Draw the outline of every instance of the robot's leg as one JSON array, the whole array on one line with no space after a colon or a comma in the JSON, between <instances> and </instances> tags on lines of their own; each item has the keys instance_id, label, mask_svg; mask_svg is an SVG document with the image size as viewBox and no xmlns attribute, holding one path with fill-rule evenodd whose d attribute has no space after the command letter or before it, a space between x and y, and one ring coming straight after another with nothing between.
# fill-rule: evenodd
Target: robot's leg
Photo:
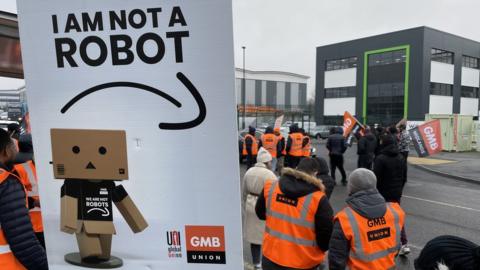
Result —
<instances>
[{"instance_id":1,"label":"robot's leg","mask_svg":"<svg viewBox=\"0 0 480 270\"><path fill-rule=\"evenodd\" d=\"M76 236L79 249L81 258L84 259L90 257L98 257L102 255L103 254L102 249L102 247L99 234L90 234L86 233L83 229L80 233L76 233Z\"/></svg>"},{"instance_id":2,"label":"robot's leg","mask_svg":"<svg viewBox=\"0 0 480 270\"><path fill-rule=\"evenodd\" d=\"M101 245L102 255L98 257L100 257L102 259L110 259L111 253L112 235L108 234L101 234L100 237L100 241Z\"/></svg>"}]
</instances>

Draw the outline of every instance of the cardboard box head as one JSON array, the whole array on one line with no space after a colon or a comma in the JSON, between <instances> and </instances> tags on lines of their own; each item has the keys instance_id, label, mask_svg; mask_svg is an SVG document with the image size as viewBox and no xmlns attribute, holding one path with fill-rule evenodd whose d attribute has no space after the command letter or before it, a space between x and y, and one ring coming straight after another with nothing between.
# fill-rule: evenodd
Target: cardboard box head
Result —
<instances>
[{"instance_id":1,"label":"cardboard box head","mask_svg":"<svg viewBox=\"0 0 480 270\"><path fill-rule=\"evenodd\" d=\"M117 130L91 130L69 129L51 129L51 136L52 152L54 175L56 179L73 179L116 180L128 180L128 165L127 156L126 135L125 131Z\"/></svg>"}]
</instances>

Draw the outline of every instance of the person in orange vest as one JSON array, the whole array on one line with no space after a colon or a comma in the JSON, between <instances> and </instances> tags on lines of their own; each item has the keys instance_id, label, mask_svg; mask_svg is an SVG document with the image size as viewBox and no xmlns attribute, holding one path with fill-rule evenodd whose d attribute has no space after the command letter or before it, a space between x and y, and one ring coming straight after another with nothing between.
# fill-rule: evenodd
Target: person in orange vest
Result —
<instances>
[{"instance_id":1,"label":"person in orange vest","mask_svg":"<svg viewBox=\"0 0 480 270\"><path fill-rule=\"evenodd\" d=\"M287 159L286 157L288 167L294 168L298 165L300 160L303 155L303 135L300 131L300 130L296 124L294 124L290 126L290 132L289 136L287 140L286 150L287 154Z\"/></svg>"},{"instance_id":2,"label":"person in orange vest","mask_svg":"<svg viewBox=\"0 0 480 270\"><path fill-rule=\"evenodd\" d=\"M279 174L283 169L285 160L286 152L286 144L285 139L281 133L280 130L280 128L275 128L274 131L274 133L277 137L278 145L277 143L278 148L277 153L277 166L276 170Z\"/></svg>"},{"instance_id":3,"label":"person in orange vest","mask_svg":"<svg viewBox=\"0 0 480 270\"><path fill-rule=\"evenodd\" d=\"M247 164L247 169L251 168L256 162L256 157L259 149L257 140L255 136L256 130L253 126L249 126L249 132L245 135L243 145L243 150L242 155L246 156Z\"/></svg>"},{"instance_id":4,"label":"person in orange vest","mask_svg":"<svg viewBox=\"0 0 480 270\"><path fill-rule=\"evenodd\" d=\"M330 270L342 270L346 269L355 270L368 270L372 269L379 270L395 269L395 258L399 253L401 246L401 230L405 221L405 214L398 203L387 203L376 188L376 175L371 171L363 167L352 172L349 177L348 182L347 189L349 196L346 201L348 206L338 213L334 220L334 227L329 247L329 256L328 258Z\"/></svg>"},{"instance_id":5,"label":"person in orange vest","mask_svg":"<svg viewBox=\"0 0 480 270\"><path fill-rule=\"evenodd\" d=\"M34 231L38 239L44 248L45 248L44 232L41 211L40 204L40 199L38 191L38 180L34 161L32 140L30 134L20 135L19 142L19 149L20 151L16 156L15 160L14 173L18 175L27 192L30 216Z\"/></svg>"},{"instance_id":6,"label":"person in orange vest","mask_svg":"<svg viewBox=\"0 0 480 270\"><path fill-rule=\"evenodd\" d=\"M11 171L13 168L13 161L17 151L13 142L8 133L0 128L0 231L0 269L17 270L48 270L48 265L45 251L36 237L32 227L27 206L27 199L25 191L20 181Z\"/></svg>"},{"instance_id":7,"label":"person in orange vest","mask_svg":"<svg viewBox=\"0 0 480 270\"><path fill-rule=\"evenodd\" d=\"M259 148L263 147L269 152L272 157L271 165L271 169L272 171L276 171L277 163L277 159L279 152L278 139L274 132L273 128L269 126L269 127L266 128L265 133L261 137L259 144Z\"/></svg>"},{"instance_id":8,"label":"person in orange vest","mask_svg":"<svg viewBox=\"0 0 480 270\"><path fill-rule=\"evenodd\" d=\"M302 127L300 130L303 136L302 145L303 157L310 157L311 155L311 140L309 135L305 131Z\"/></svg>"},{"instance_id":9,"label":"person in orange vest","mask_svg":"<svg viewBox=\"0 0 480 270\"><path fill-rule=\"evenodd\" d=\"M263 242L263 254L262 269L267 270L317 269L324 261L332 231L333 210L324 192L325 188L320 180L315 177L317 165L313 159L305 158L298 164L297 169L285 168L278 182L271 180L266 181L262 195L258 198L255 210L258 217L266 222L265 232Z\"/></svg>"}]
</instances>

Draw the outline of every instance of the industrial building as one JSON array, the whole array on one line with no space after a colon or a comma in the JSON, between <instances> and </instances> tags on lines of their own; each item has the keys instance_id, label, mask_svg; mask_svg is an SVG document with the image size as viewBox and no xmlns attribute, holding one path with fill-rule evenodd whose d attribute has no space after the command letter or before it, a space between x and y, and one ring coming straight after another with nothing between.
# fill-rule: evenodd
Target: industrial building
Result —
<instances>
[{"instance_id":1,"label":"industrial building","mask_svg":"<svg viewBox=\"0 0 480 270\"><path fill-rule=\"evenodd\" d=\"M236 94L239 119L239 126L243 128L240 123L245 110L245 116L250 119L257 119L256 123L267 123L272 124L276 117L285 114L286 120L295 121L302 119L310 119L307 101L307 86L308 76L288 72L276 71L259 71L245 70L236 67ZM243 87L244 74L245 76L245 91Z\"/></svg>"},{"instance_id":2,"label":"industrial building","mask_svg":"<svg viewBox=\"0 0 480 270\"><path fill-rule=\"evenodd\" d=\"M317 48L316 69L316 124L341 124L344 112L349 111L364 123L390 125L404 118L410 121L423 121L426 114L453 114L472 115L477 120L479 115L480 57L480 43L472 40L427 27L420 27L323 46Z\"/></svg>"}]
</instances>

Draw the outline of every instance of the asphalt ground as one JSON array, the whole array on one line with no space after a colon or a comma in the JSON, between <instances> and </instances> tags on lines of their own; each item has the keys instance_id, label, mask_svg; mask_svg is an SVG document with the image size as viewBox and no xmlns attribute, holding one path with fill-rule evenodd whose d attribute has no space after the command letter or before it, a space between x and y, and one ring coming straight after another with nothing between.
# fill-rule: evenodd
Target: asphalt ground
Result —
<instances>
[{"instance_id":1,"label":"asphalt ground","mask_svg":"<svg viewBox=\"0 0 480 270\"><path fill-rule=\"evenodd\" d=\"M406 213L406 230L412 252L405 258L398 258L397 265L399 269L414 269L413 262L427 242L437 236L444 235L456 235L480 244L480 184L464 182L455 179L443 177L409 166L408 171L408 180L403 193L402 206ZM338 183L330 200L332 206L336 212L342 209L345 205L345 199L347 195L346 188ZM345 153L345 167L347 174L355 169L357 163L356 146L354 145ZM318 155L328 159L324 141L314 143ZM248 270L251 262L249 243L244 243L244 256ZM337 182L339 182L340 174L337 169ZM242 177L245 171L245 166L242 166Z\"/></svg>"}]
</instances>

